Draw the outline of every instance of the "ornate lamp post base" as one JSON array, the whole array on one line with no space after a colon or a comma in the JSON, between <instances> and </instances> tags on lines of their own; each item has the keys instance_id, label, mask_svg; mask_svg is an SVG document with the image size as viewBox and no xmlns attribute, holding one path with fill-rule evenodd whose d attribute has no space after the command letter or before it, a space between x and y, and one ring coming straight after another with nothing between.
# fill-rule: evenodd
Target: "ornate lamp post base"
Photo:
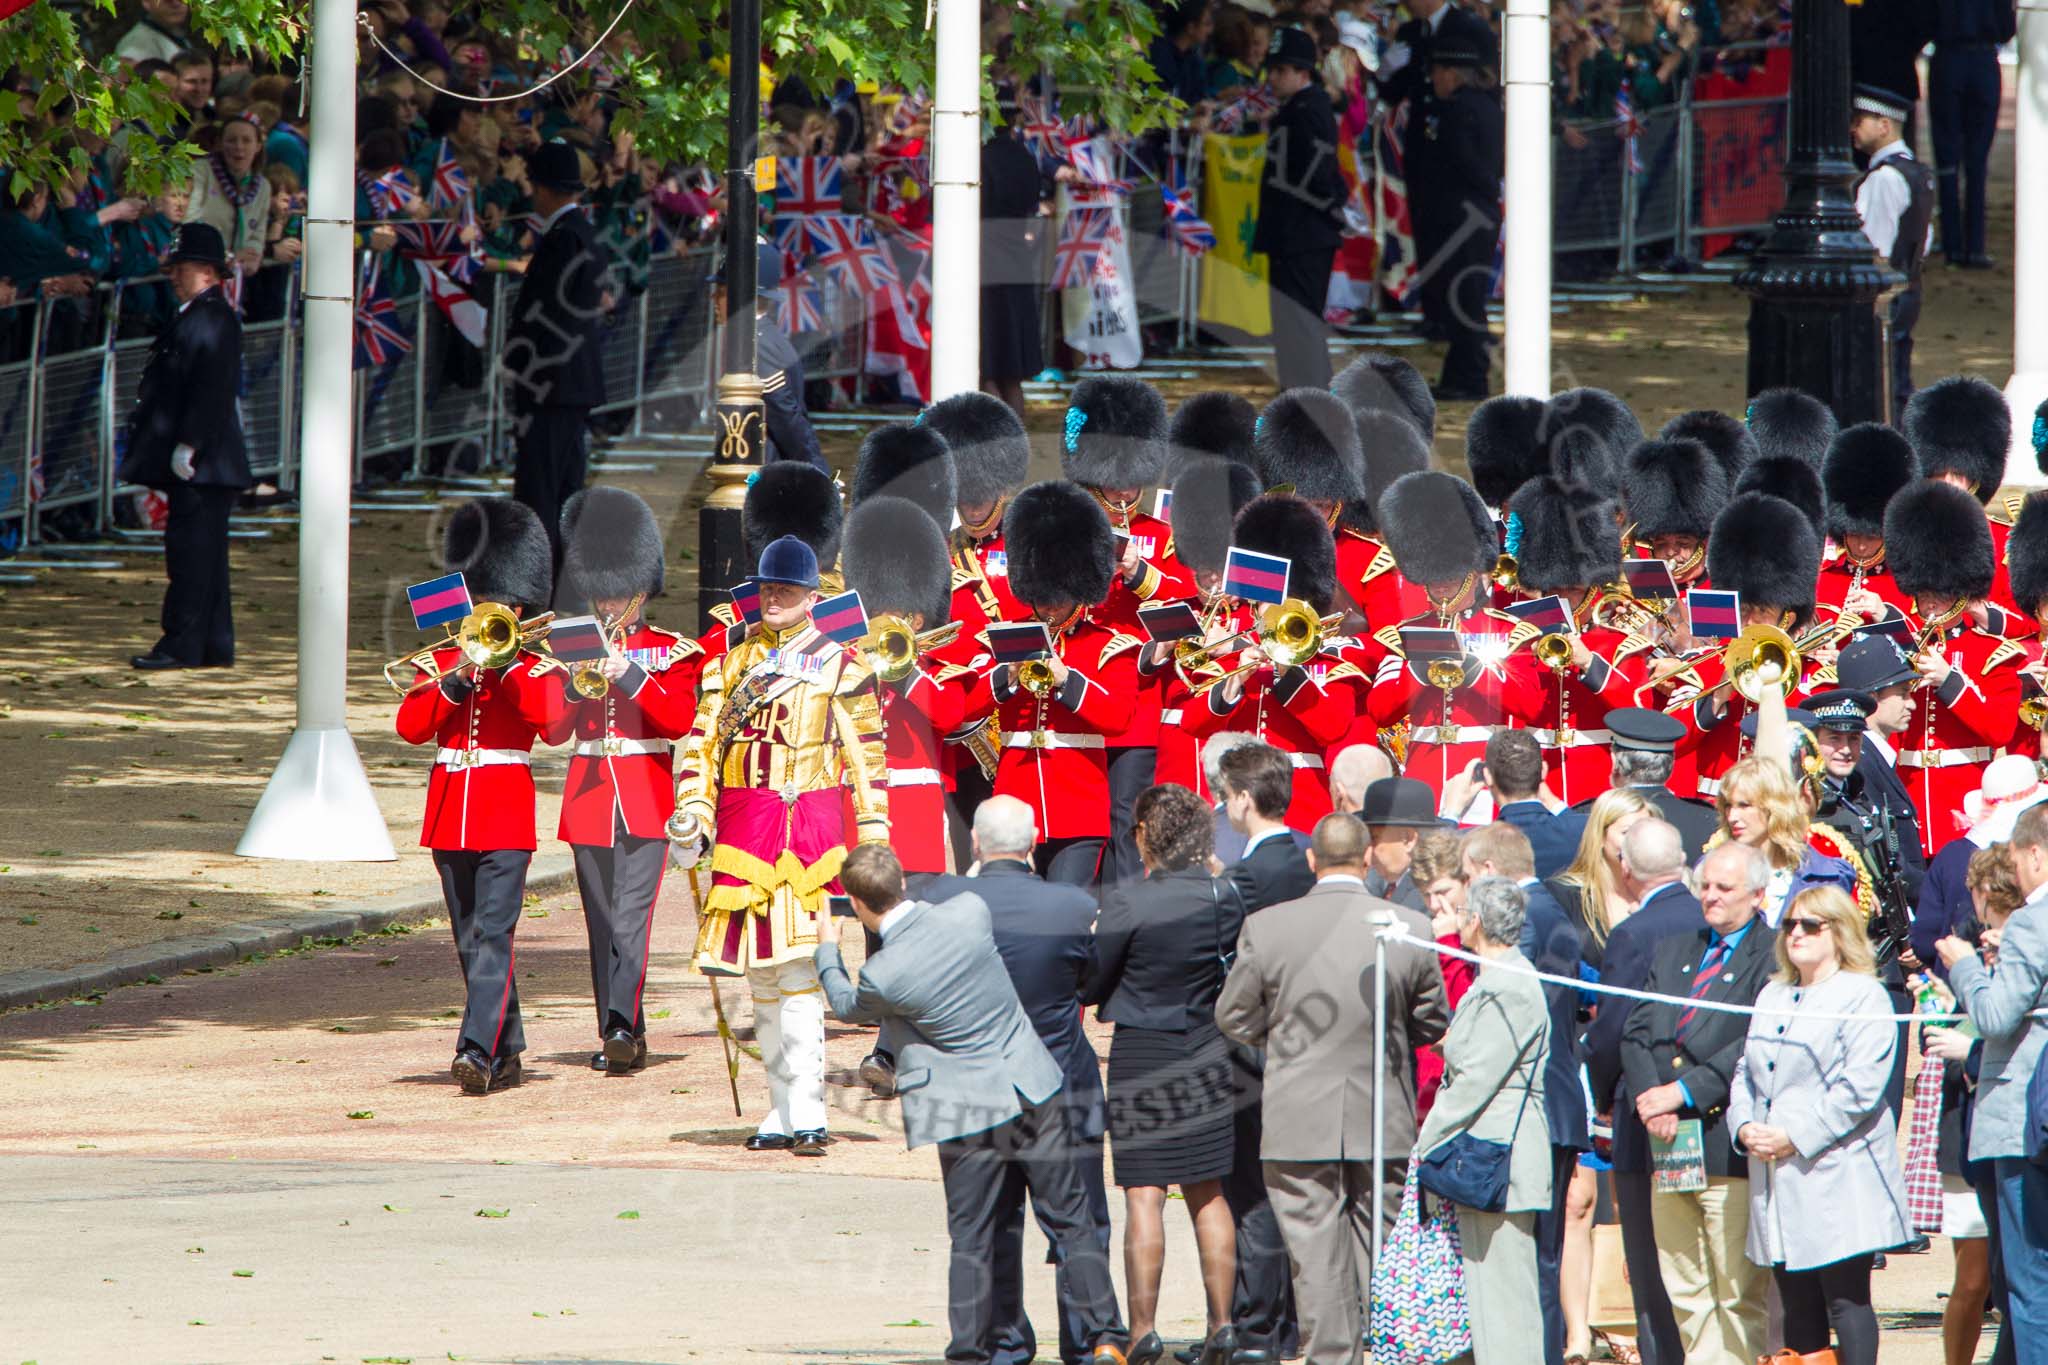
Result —
<instances>
[{"instance_id":1,"label":"ornate lamp post base","mask_svg":"<svg viewBox=\"0 0 2048 1365\"><path fill-rule=\"evenodd\" d=\"M728 599L729 589L756 568L746 557L743 542L742 510L748 480L761 466L764 435L764 404L761 383L754 373L738 372L722 375L718 382L714 422L719 444L708 473L714 487L699 512L699 619L709 628L711 608Z\"/></svg>"}]
</instances>

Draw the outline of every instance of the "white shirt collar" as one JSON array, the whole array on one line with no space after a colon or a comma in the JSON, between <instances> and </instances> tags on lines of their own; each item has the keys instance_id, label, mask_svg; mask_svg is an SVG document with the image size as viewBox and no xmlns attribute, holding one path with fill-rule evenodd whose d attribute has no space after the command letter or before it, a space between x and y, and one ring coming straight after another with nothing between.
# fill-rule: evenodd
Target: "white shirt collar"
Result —
<instances>
[{"instance_id":1,"label":"white shirt collar","mask_svg":"<svg viewBox=\"0 0 2048 1365\"><path fill-rule=\"evenodd\" d=\"M562 217L580 207L579 201L572 200L562 206L542 220L542 233L550 230Z\"/></svg>"},{"instance_id":2,"label":"white shirt collar","mask_svg":"<svg viewBox=\"0 0 2048 1365\"><path fill-rule=\"evenodd\" d=\"M1866 730L1865 740L1866 747L1874 749L1888 766L1896 767L1896 753L1890 742L1875 730Z\"/></svg>"},{"instance_id":3,"label":"white shirt collar","mask_svg":"<svg viewBox=\"0 0 2048 1365\"><path fill-rule=\"evenodd\" d=\"M1446 0L1445 4L1439 6L1437 10L1424 21L1427 29L1433 35L1439 32L1445 17L1455 0Z\"/></svg>"},{"instance_id":4,"label":"white shirt collar","mask_svg":"<svg viewBox=\"0 0 2048 1365\"><path fill-rule=\"evenodd\" d=\"M2041 886L2036 888L2026 899L2024 905L2036 905L2048 900L2048 882L2044 882Z\"/></svg>"},{"instance_id":5,"label":"white shirt collar","mask_svg":"<svg viewBox=\"0 0 2048 1365\"><path fill-rule=\"evenodd\" d=\"M1248 839L1240 856L1240 860L1250 855L1252 851L1268 840L1288 837L1290 832L1285 826L1265 831Z\"/></svg>"},{"instance_id":6,"label":"white shirt collar","mask_svg":"<svg viewBox=\"0 0 2048 1365\"><path fill-rule=\"evenodd\" d=\"M906 899L900 902L880 918L877 927L877 936L886 939L894 928L898 927L909 910L916 903Z\"/></svg>"},{"instance_id":7,"label":"white shirt collar","mask_svg":"<svg viewBox=\"0 0 2048 1365\"><path fill-rule=\"evenodd\" d=\"M1317 886L1328 884L1340 884L1364 887L1364 882L1362 878L1348 874L1332 873L1318 877Z\"/></svg>"},{"instance_id":8,"label":"white shirt collar","mask_svg":"<svg viewBox=\"0 0 2048 1365\"><path fill-rule=\"evenodd\" d=\"M1902 139L1894 139L1894 141L1880 148L1870 156L1870 163L1874 164L1895 155L1899 155L1912 160L1911 150Z\"/></svg>"}]
</instances>

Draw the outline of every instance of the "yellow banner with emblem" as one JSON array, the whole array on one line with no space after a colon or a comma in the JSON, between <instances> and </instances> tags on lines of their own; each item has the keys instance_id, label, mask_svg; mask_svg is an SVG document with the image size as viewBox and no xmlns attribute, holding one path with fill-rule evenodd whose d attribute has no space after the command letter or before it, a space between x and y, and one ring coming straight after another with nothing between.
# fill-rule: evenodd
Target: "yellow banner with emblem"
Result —
<instances>
[{"instance_id":1,"label":"yellow banner with emblem","mask_svg":"<svg viewBox=\"0 0 2048 1365\"><path fill-rule=\"evenodd\" d=\"M1198 312L1201 322L1235 330L1255 338L1271 333L1267 257L1250 249L1257 220L1266 141L1262 134L1225 136L1209 135L1203 137L1203 178L1200 202L1204 218L1212 225L1218 244L1202 257Z\"/></svg>"}]
</instances>

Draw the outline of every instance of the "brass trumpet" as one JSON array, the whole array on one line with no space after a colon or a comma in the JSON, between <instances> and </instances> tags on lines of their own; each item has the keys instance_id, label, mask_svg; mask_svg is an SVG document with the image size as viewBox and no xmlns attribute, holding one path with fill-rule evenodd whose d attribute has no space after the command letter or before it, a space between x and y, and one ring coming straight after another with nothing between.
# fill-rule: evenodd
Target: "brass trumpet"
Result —
<instances>
[{"instance_id":1,"label":"brass trumpet","mask_svg":"<svg viewBox=\"0 0 2048 1365\"><path fill-rule=\"evenodd\" d=\"M1054 688L1054 676L1049 658L1032 658L1024 661L1018 665L1018 684L1035 697L1043 701Z\"/></svg>"},{"instance_id":2,"label":"brass trumpet","mask_svg":"<svg viewBox=\"0 0 2048 1365\"><path fill-rule=\"evenodd\" d=\"M1499 555L1487 576L1498 588L1508 592L1519 591L1519 566L1515 556L1503 553Z\"/></svg>"},{"instance_id":3,"label":"brass trumpet","mask_svg":"<svg viewBox=\"0 0 2048 1365\"><path fill-rule=\"evenodd\" d=\"M572 688L585 699L601 699L609 693L611 682L603 673L597 661L584 661L577 664L571 675ZM645 593L634 596L619 616L610 621L599 623L609 648L614 651L623 651L625 626L645 600Z\"/></svg>"},{"instance_id":4,"label":"brass trumpet","mask_svg":"<svg viewBox=\"0 0 2048 1365\"><path fill-rule=\"evenodd\" d=\"M506 668L523 651L535 651L549 632L555 613L550 612L522 621L510 608L496 602L477 603L467 617L439 641L384 665L383 676L401 695L435 684L467 667L480 671ZM452 647L461 653L461 661L444 667L434 661L435 652ZM406 670L427 675L414 681L403 680Z\"/></svg>"},{"instance_id":5,"label":"brass trumpet","mask_svg":"<svg viewBox=\"0 0 2048 1365\"><path fill-rule=\"evenodd\" d=\"M2048 727L2048 696L2036 694L2023 699L2018 705L2017 714L2020 723L2038 731Z\"/></svg>"},{"instance_id":6,"label":"brass trumpet","mask_svg":"<svg viewBox=\"0 0 2048 1365\"><path fill-rule=\"evenodd\" d=\"M910 675L922 653L952 643L960 633L960 623L952 622L927 632L917 633L903 616L882 613L871 620L869 632L860 645L871 657L876 676L886 682L898 682Z\"/></svg>"},{"instance_id":7,"label":"brass trumpet","mask_svg":"<svg viewBox=\"0 0 2048 1365\"><path fill-rule=\"evenodd\" d=\"M1559 673L1563 673L1571 664L1573 649L1572 636L1562 632L1553 632L1542 635L1534 642L1533 650L1539 662Z\"/></svg>"}]
</instances>

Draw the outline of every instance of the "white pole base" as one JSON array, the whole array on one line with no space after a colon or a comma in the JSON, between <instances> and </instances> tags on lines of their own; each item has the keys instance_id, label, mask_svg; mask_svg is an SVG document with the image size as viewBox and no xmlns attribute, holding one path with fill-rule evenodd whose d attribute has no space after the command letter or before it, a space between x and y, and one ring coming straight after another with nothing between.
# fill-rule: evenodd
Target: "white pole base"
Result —
<instances>
[{"instance_id":1,"label":"white pole base","mask_svg":"<svg viewBox=\"0 0 2048 1365\"><path fill-rule=\"evenodd\" d=\"M2048 400L2048 371L2015 371L2004 390L2011 416L2012 438L2005 474L2006 485L2036 487L2048 482L2036 460L2032 437L2035 414L2044 400Z\"/></svg>"},{"instance_id":2,"label":"white pole base","mask_svg":"<svg viewBox=\"0 0 2048 1365\"><path fill-rule=\"evenodd\" d=\"M397 855L351 737L344 727L295 729L236 849L237 856L305 861L394 861Z\"/></svg>"}]
</instances>

